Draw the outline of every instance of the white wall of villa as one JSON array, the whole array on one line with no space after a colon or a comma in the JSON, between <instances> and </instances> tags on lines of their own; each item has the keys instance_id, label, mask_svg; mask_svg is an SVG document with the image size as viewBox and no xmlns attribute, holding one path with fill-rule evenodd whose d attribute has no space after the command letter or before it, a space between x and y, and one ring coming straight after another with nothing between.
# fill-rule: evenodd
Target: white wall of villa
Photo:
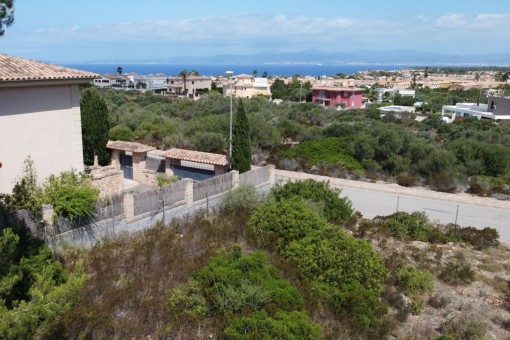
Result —
<instances>
[{"instance_id":1,"label":"white wall of villa","mask_svg":"<svg viewBox=\"0 0 510 340\"><path fill-rule=\"evenodd\" d=\"M15 182L22 174L24 160L30 155L36 168L39 182L51 174L57 174L62 171L74 169L83 171L83 149L82 145L79 90L78 85L59 85L57 86L41 86L0 88L0 161L3 165L0 169L0 193L10 193Z\"/></svg>"}]
</instances>

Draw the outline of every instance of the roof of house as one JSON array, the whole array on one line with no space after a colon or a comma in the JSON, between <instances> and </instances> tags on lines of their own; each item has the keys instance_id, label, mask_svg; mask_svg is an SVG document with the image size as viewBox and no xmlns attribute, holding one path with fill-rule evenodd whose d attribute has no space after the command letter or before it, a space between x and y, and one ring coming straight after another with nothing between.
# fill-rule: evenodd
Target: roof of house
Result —
<instances>
[{"instance_id":1,"label":"roof of house","mask_svg":"<svg viewBox=\"0 0 510 340\"><path fill-rule=\"evenodd\" d=\"M238 79L248 79L255 78L251 75L245 74L240 74L236 76L234 76Z\"/></svg>"},{"instance_id":2,"label":"roof of house","mask_svg":"<svg viewBox=\"0 0 510 340\"><path fill-rule=\"evenodd\" d=\"M166 157L176 159L201 163L217 165L225 166L230 164L226 155L210 153L189 150L179 149L173 148L165 152Z\"/></svg>"},{"instance_id":3,"label":"roof of house","mask_svg":"<svg viewBox=\"0 0 510 340\"><path fill-rule=\"evenodd\" d=\"M13 56L5 54L0 54L0 82L23 81L57 80L90 79L97 78L99 74L64 67Z\"/></svg>"},{"instance_id":4,"label":"roof of house","mask_svg":"<svg viewBox=\"0 0 510 340\"><path fill-rule=\"evenodd\" d=\"M342 91L353 92L363 91L366 90L362 88L350 87L345 87L327 86L314 86L313 85L312 90L322 90L338 92Z\"/></svg>"},{"instance_id":5,"label":"roof of house","mask_svg":"<svg viewBox=\"0 0 510 340\"><path fill-rule=\"evenodd\" d=\"M155 148L150 146L139 143L134 142L120 141L108 141L106 147L110 149L126 151L138 153L142 153L147 152L154 150L155 150Z\"/></svg>"}]
</instances>

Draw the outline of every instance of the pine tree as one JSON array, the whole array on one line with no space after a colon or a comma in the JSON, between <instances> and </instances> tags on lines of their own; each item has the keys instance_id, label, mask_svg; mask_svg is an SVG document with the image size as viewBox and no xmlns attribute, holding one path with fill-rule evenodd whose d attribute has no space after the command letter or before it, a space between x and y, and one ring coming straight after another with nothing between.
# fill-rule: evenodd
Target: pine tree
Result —
<instances>
[{"instance_id":1,"label":"pine tree","mask_svg":"<svg viewBox=\"0 0 510 340\"><path fill-rule=\"evenodd\" d=\"M232 169L239 171L240 174L251 169L251 150L250 131L249 122L241 99L239 103L237 111L234 117L233 128L232 153Z\"/></svg>"},{"instance_id":2,"label":"pine tree","mask_svg":"<svg viewBox=\"0 0 510 340\"><path fill-rule=\"evenodd\" d=\"M85 88L81 94L81 111L82 133L83 149L84 163L88 165L92 165L94 161L94 155L98 155L98 161L100 165L105 165L109 164L111 155L109 151L106 147L108 140L109 127L108 114L108 109L105 101L98 91L93 88Z\"/></svg>"}]
</instances>

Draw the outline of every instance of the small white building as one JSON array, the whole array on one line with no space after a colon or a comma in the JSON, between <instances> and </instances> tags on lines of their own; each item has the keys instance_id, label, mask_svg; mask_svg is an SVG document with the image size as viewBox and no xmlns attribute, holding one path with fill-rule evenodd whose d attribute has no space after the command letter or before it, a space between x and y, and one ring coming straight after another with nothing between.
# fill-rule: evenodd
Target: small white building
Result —
<instances>
[{"instance_id":1,"label":"small white building","mask_svg":"<svg viewBox=\"0 0 510 340\"><path fill-rule=\"evenodd\" d=\"M99 75L86 72L12 56L0 53L0 193L10 193L16 181L22 176L24 160L29 156L33 160L40 182L51 174L56 174L73 169L80 171L84 170L82 139L79 84L91 83Z\"/></svg>"}]
</instances>

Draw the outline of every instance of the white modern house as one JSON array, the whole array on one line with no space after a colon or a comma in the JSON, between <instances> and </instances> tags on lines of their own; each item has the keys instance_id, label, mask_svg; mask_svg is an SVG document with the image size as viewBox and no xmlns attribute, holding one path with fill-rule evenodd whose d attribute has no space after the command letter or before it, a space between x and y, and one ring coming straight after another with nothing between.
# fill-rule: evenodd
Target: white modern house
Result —
<instances>
[{"instance_id":1,"label":"white modern house","mask_svg":"<svg viewBox=\"0 0 510 340\"><path fill-rule=\"evenodd\" d=\"M126 77L120 75L106 74L96 79L95 78L93 82L94 86L102 88L107 87L116 87L120 88L128 85Z\"/></svg>"},{"instance_id":2,"label":"white modern house","mask_svg":"<svg viewBox=\"0 0 510 340\"><path fill-rule=\"evenodd\" d=\"M510 120L510 97L488 97L488 104L466 103L458 103L455 105L446 105L442 107L442 112L443 120L450 123L456 120L460 120L465 118L474 117L478 119L491 119L496 121L505 120Z\"/></svg>"},{"instance_id":3,"label":"white modern house","mask_svg":"<svg viewBox=\"0 0 510 340\"><path fill-rule=\"evenodd\" d=\"M143 91L141 92L150 91L165 94L167 91L167 76L163 75L139 75L136 74L127 76L130 82L134 87L134 88Z\"/></svg>"},{"instance_id":4,"label":"white modern house","mask_svg":"<svg viewBox=\"0 0 510 340\"><path fill-rule=\"evenodd\" d=\"M73 169L83 170L83 153L81 127L80 100L79 84L91 83L99 75L87 72L30 60L0 53L0 193L10 193L17 179L22 175L24 161L29 155L34 162L39 181L50 175Z\"/></svg>"}]
</instances>

